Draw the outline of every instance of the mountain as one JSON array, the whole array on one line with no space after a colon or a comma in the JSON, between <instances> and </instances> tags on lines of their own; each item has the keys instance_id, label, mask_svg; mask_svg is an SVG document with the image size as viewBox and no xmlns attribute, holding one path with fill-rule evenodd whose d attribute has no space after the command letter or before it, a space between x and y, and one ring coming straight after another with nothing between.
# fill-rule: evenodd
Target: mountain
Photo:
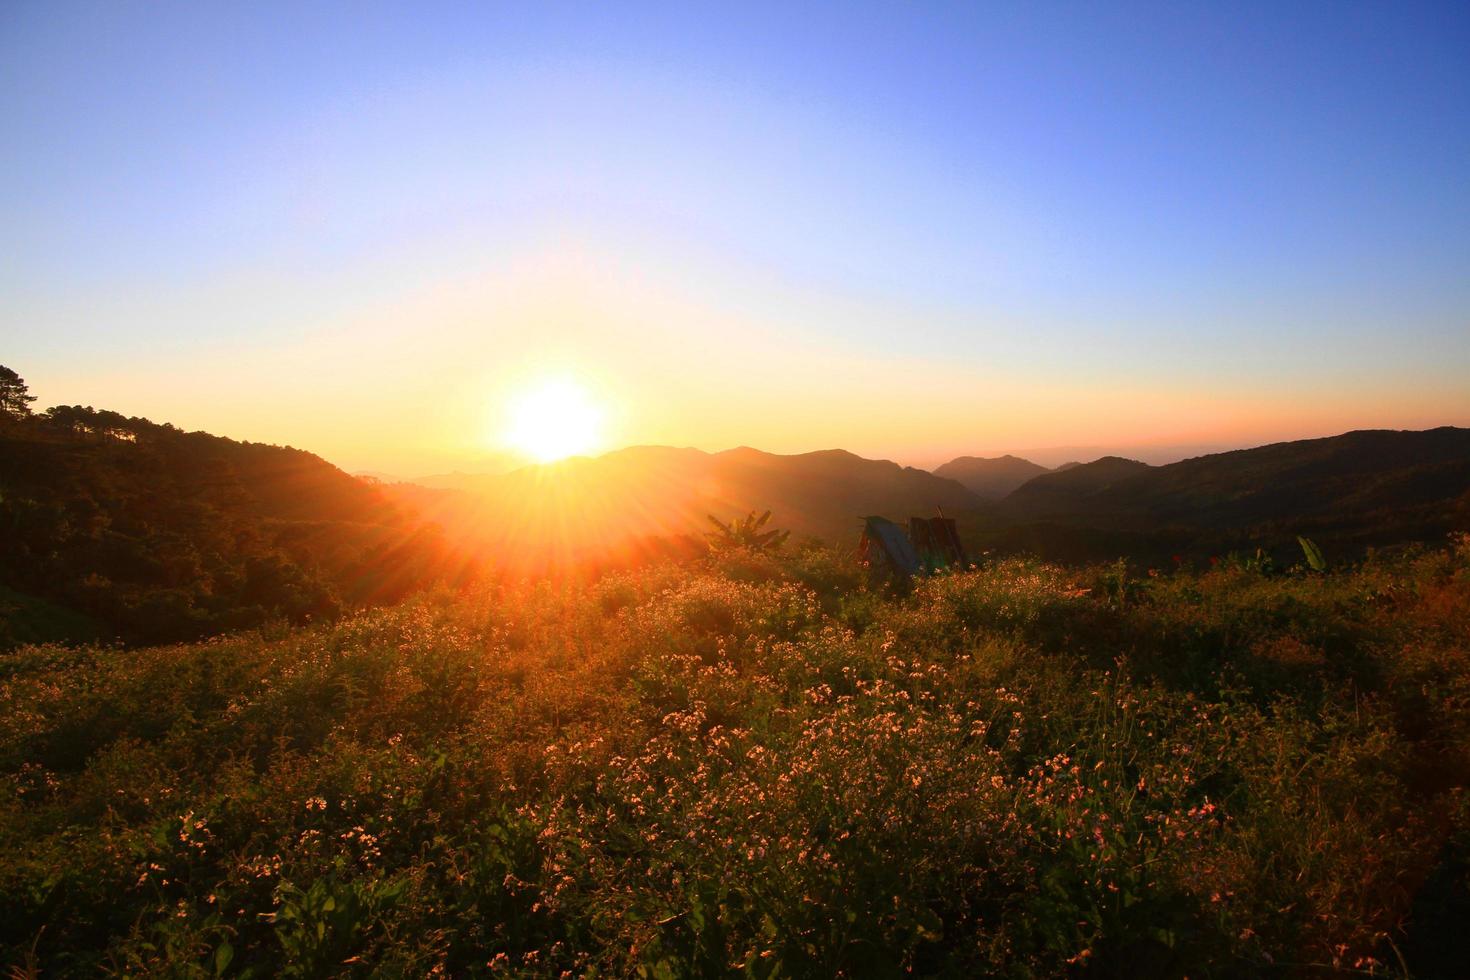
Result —
<instances>
[{"instance_id":1,"label":"mountain","mask_svg":"<svg viewBox=\"0 0 1470 980\"><path fill-rule=\"evenodd\" d=\"M1044 473L1026 482L1007 495L1000 506L1005 514L1016 517L1040 518L1075 514L1086 509L1090 500L1116 486L1153 469L1146 463L1114 456L1106 456L1089 463L1072 465L1060 470Z\"/></svg>"},{"instance_id":2,"label":"mountain","mask_svg":"<svg viewBox=\"0 0 1470 980\"><path fill-rule=\"evenodd\" d=\"M553 464L527 467L508 474L463 478L454 490L403 485L387 488L391 494L445 527L449 534L491 551L499 564L532 568L578 560L613 561L648 548L686 547L709 529L706 514L726 519L752 511L773 510L772 525L841 545L856 542L860 517L876 514L903 520L910 516L969 510L981 505L982 499L955 481L888 461L869 460L839 449L783 456L745 447L712 454L689 448L644 446L624 449L593 458L574 458Z\"/></svg>"},{"instance_id":3,"label":"mountain","mask_svg":"<svg viewBox=\"0 0 1470 980\"><path fill-rule=\"evenodd\" d=\"M1230 549L1263 546L1291 554L1298 534L1309 536L1345 555L1360 553L1365 547L1441 539L1451 531L1470 529L1470 429L1446 427L1423 431L1368 430L1198 457L1158 467L1113 457L1035 478L992 507L971 515L964 528L983 546L1070 559L1181 554L1221 554Z\"/></svg>"},{"instance_id":4,"label":"mountain","mask_svg":"<svg viewBox=\"0 0 1470 980\"><path fill-rule=\"evenodd\" d=\"M411 478L405 481L392 480L387 482L410 482L416 485L440 489L461 489L473 486L482 477L509 473L526 465L526 457L506 452L487 452L463 467L452 471Z\"/></svg>"},{"instance_id":5,"label":"mountain","mask_svg":"<svg viewBox=\"0 0 1470 980\"><path fill-rule=\"evenodd\" d=\"M935 475L955 480L987 502L999 500L1037 476L1050 472L1046 467L1012 455L990 458L962 456L940 466L933 471Z\"/></svg>"},{"instance_id":6,"label":"mountain","mask_svg":"<svg viewBox=\"0 0 1470 980\"><path fill-rule=\"evenodd\" d=\"M771 509L773 526L842 546L855 544L862 516L954 515L971 548L1088 561L1124 556L1150 562L1260 547L1292 555L1299 533L1315 539L1331 557L1359 555L1365 547L1441 539L1450 531L1470 529L1470 429L1444 428L1418 432L1368 431L1209 455L1158 466L1112 456L1030 477L997 501L986 494L1038 467L1017 458L956 460L940 470L968 477L983 493L945 476L836 450L782 456L744 447L719 453L647 445L499 474L459 475L450 489L358 479L303 450L236 441L89 408L60 406L41 416L0 416L0 647L55 637L154 642L181 640L270 622L328 616L342 607L393 600L434 582L463 580L490 568L513 576L563 570L580 574L661 556L701 554L707 514L724 519Z\"/></svg>"},{"instance_id":7,"label":"mountain","mask_svg":"<svg viewBox=\"0 0 1470 980\"><path fill-rule=\"evenodd\" d=\"M0 420L0 613L0 647L30 639L91 637L141 643L189 639L278 619L297 620L331 614L341 606L392 600L437 578L449 552L436 532L377 487L299 449L240 442L89 408L61 406L43 415Z\"/></svg>"}]
</instances>

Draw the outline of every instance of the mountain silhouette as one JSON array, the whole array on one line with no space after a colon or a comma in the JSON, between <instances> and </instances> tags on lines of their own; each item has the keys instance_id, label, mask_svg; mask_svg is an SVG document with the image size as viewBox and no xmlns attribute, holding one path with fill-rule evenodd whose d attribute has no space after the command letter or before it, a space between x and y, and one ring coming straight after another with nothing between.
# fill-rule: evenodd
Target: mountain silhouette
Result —
<instances>
[{"instance_id":1,"label":"mountain silhouette","mask_svg":"<svg viewBox=\"0 0 1470 980\"><path fill-rule=\"evenodd\" d=\"M992 501L1001 499L1034 478L1050 472L1046 467L1012 455L1004 455L999 457L989 458L962 456L940 466L933 471L935 475L956 480L983 500Z\"/></svg>"},{"instance_id":2,"label":"mountain silhouette","mask_svg":"<svg viewBox=\"0 0 1470 980\"><path fill-rule=\"evenodd\" d=\"M986 510L971 513L964 529L984 546L1067 559L1097 559L1121 555L1218 554L1233 548L1264 546L1293 550L1298 533L1336 544L1338 555L1356 555L1366 547L1441 539L1451 531L1470 528L1470 429L1445 427L1422 431L1362 430L1326 438L1288 442L1193 458L1158 467L1112 457L1035 478Z\"/></svg>"},{"instance_id":3,"label":"mountain silhouette","mask_svg":"<svg viewBox=\"0 0 1470 980\"><path fill-rule=\"evenodd\" d=\"M1078 464L1037 476L1018 487L1004 498L1000 505L1001 511L1009 516L1035 518L1071 515L1085 510L1088 501L1107 490L1153 469L1146 463L1114 456L1106 456L1091 462Z\"/></svg>"},{"instance_id":4,"label":"mountain silhouette","mask_svg":"<svg viewBox=\"0 0 1470 980\"><path fill-rule=\"evenodd\" d=\"M509 474L462 478L453 489L400 485L388 489L428 518L493 550L505 563L538 565L576 560L609 558L648 539L691 539L707 529L706 514L724 518L772 509L772 526L835 543L856 541L861 517L874 514L897 518L972 510L984 501L956 481L888 461L870 460L839 449L784 456L745 447L714 453L688 448L643 446L520 469Z\"/></svg>"},{"instance_id":5,"label":"mountain silhouette","mask_svg":"<svg viewBox=\"0 0 1470 980\"><path fill-rule=\"evenodd\" d=\"M956 459L933 473L836 449L784 456L746 447L712 453L690 448L640 446L497 474L456 475L448 488L358 479L304 450L240 442L87 408L64 406L0 427L0 646L44 636L28 622L71 622L62 633L144 642L184 639L281 618L299 620L357 604L390 601L433 582L464 579L486 569L519 576L562 569L581 574L658 557L702 554L707 514L726 519L771 509L771 526L847 548L856 542L863 517L953 516L971 549L1079 561L1211 556L1261 546L1289 556L1301 534L1318 541L1331 558L1353 557L1368 547L1434 540L1470 526L1470 430L1449 427L1417 432L1371 430L1202 456L1158 467L1114 456L1051 471L1015 457ZM1039 469L1001 498L999 489Z\"/></svg>"}]
</instances>

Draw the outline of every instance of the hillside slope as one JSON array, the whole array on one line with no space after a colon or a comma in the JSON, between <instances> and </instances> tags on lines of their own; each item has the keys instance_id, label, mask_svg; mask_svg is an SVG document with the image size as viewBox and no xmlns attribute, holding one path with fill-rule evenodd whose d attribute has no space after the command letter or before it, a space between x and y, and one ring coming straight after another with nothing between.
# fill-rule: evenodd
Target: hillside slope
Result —
<instances>
[{"instance_id":1,"label":"hillside slope","mask_svg":"<svg viewBox=\"0 0 1470 980\"><path fill-rule=\"evenodd\" d=\"M1088 508L1098 497L1111 489L1153 469L1146 463L1109 455L1088 463L1076 464L1064 469L1040 475L1022 485L1005 497L998 510L1009 517L1039 518L1075 514Z\"/></svg>"},{"instance_id":2,"label":"hillside slope","mask_svg":"<svg viewBox=\"0 0 1470 980\"><path fill-rule=\"evenodd\" d=\"M445 552L435 532L378 489L301 450L241 442L87 408L63 407L39 417L6 420L0 428L0 546L5 556L0 581L17 595L0 610L0 640L29 638L34 596L92 619L97 635L139 642L186 639L284 617L295 621L332 612L341 605L396 599L435 575Z\"/></svg>"},{"instance_id":3,"label":"hillside slope","mask_svg":"<svg viewBox=\"0 0 1470 980\"><path fill-rule=\"evenodd\" d=\"M1159 467L1110 458L1036 478L975 518L968 529L988 546L1034 551L1060 558L1100 558L1110 554L1211 553L1253 544L1294 548L1297 533L1336 543L1344 555L1368 546L1443 539L1446 533L1470 526L1470 429L1446 427L1423 431L1364 430L1321 439L1295 441L1199 457Z\"/></svg>"}]
</instances>

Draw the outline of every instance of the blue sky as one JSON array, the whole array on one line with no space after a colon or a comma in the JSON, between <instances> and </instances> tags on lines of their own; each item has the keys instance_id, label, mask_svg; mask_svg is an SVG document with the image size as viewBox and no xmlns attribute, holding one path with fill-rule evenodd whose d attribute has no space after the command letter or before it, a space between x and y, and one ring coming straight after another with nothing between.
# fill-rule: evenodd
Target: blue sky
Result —
<instances>
[{"instance_id":1,"label":"blue sky","mask_svg":"<svg viewBox=\"0 0 1470 980\"><path fill-rule=\"evenodd\" d=\"M1470 423L1470 9L1464 4L774 5L266 5L9 3L0 16L0 351L48 403L82 401L247 438L302 444L349 466L408 467L464 459L485 448L477 420L529 372L568 368L623 406L616 441L762 445L787 452L835 444L910 461L1036 445L1226 445L1365 427ZM932 403L867 415L877 382ZM323 419L322 393L362 427ZM713 350L741 351L742 370L711 360Z\"/></svg>"}]
</instances>

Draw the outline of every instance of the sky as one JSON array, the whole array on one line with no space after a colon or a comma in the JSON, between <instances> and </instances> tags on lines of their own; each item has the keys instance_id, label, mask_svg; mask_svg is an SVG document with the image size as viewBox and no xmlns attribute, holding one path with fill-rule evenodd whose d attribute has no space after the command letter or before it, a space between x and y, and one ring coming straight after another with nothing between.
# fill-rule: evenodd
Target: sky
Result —
<instances>
[{"instance_id":1,"label":"sky","mask_svg":"<svg viewBox=\"0 0 1470 980\"><path fill-rule=\"evenodd\" d=\"M41 406L84 403L237 438L305 447L348 469L407 476L492 465L505 452L507 417L530 391L571 384L600 408L599 449L649 443L796 452L834 447L917 465L1021 449L1048 463L1090 448L1161 458L1358 429L1470 423L1470 4L1131 4L195 4L10 0L0 6L0 359L25 377Z\"/></svg>"}]
</instances>

